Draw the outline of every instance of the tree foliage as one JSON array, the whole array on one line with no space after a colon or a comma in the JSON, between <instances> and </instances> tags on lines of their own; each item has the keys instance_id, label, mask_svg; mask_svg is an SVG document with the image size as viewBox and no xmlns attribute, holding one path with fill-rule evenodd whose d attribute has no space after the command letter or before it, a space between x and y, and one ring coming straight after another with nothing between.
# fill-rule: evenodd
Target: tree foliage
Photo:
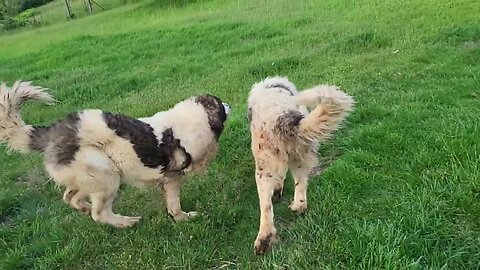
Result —
<instances>
[{"instance_id":1,"label":"tree foliage","mask_svg":"<svg viewBox=\"0 0 480 270\"><path fill-rule=\"evenodd\" d=\"M19 13L28 9L37 7L53 1L54 0L20 0L21 4L19 6Z\"/></svg>"},{"instance_id":2,"label":"tree foliage","mask_svg":"<svg viewBox=\"0 0 480 270\"><path fill-rule=\"evenodd\" d=\"M37 23L34 16L36 12L32 9L34 8L50 2L54 0L0 0L0 27L6 30L18 27Z\"/></svg>"}]
</instances>

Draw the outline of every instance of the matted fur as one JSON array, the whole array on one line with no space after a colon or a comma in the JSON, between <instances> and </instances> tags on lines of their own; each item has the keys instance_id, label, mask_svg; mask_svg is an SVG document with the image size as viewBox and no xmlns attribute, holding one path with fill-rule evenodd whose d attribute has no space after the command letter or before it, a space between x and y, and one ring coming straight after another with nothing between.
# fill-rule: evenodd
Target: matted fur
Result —
<instances>
[{"instance_id":1,"label":"matted fur","mask_svg":"<svg viewBox=\"0 0 480 270\"><path fill-rule=\"evenodd\" d=\"M298 92L294 84L284 77L271 77L253 85L248 100L248 117L250 122L251 138L251 147L256 165L256 181L261 213L259 232L254 244L255 252L261 254L267 252L276 238L276 230L274 225L272 199L280 199L282 194L284 181L287 171L291 170L295 183L295 189L294 198L289 207L293 211L300 213L307 209L307 184L309 175L314 174L318 171L318 163L317 152L319 143L329 138L353 108L354 99L334 86L320 85L304 91ZM310 113L307 108L313 109Z\"/></svg>"},{"instance_id":2,"label":"matted fur","mask_svg":"<svg viewBox=\"0 0 480 270\"><path fill-rule=\"evenodd\" d=\"M165 190L165 194L168 213L177 221L193 217L196 213L182 211L180 203L180 188L184 174L191 171L200 172L204 170L216 155L218 148L218 138L223 130L223 124L227 117L229 106L216 97L208 95L192 97L177 104L171 110L159 112L150 117L136 119L121 115L94 110L86 110L72 114L52 125L45 127L26 125L20 115L21 103L27 100L35 100L50 103L55 101L44 88L32 85L28 82L16 82L11 89L2 83L0 90L0 141L6 142L10 149L22 152L38 151L42 153L47 171L57 184L67 187L63 198L66 203L79 210L89 213L95 221L109 224L120 228L133 226L141 218L124 216L112 213L112 205L121 181L137 186L162 185Z\"/></svg>"}]
</instances>

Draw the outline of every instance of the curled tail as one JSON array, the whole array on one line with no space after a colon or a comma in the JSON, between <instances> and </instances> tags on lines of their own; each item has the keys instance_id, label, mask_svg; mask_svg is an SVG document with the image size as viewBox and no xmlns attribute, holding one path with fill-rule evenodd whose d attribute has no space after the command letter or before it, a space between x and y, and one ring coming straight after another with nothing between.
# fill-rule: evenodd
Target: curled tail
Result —
<instances>
[{"instance_id":1,"label":"curled tail","mask_svg":"<svg viewBox=\"0 0 480 270\"><path fill-rule=\"evenodd\" d=\"M353 108L354 102L353 98L334 86L321 85L310 89L299 92L295 97L297 104L313 108L313 110L299 122L299 135L310 141L317 141L329 138L333 133L345 119Z\"/></svg>"},{"instance_id":2,"label":"curled tail","mask_svg":"<svg viewBox=\"0 0 480 270\"><path fill-rule=\"evenodd\" d=\"M10 149L25 153L29 152L31 149L30 145L31 139L31 135L34 130L32 126L25 124L21 116L20 111L23 102L30 100L35 100L49 104L56 102L46 91L47 89L38 86L34 86L29 82L16 81L11 88L7 87L3 82L0 86L0 142L6 143Z\"/></svg>"}]
</instances>

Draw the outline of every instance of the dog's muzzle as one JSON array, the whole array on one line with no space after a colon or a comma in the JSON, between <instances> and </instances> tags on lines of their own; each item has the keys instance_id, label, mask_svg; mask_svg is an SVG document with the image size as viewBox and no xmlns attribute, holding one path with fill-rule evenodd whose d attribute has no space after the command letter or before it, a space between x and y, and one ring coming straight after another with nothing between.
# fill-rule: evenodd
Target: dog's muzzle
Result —
<instances>
[{"instance_id":1,"label":"dog's muzzle","mask_svg":"<svg viewBox=\"0 0 480 270\"><path fill-rule=\"evenodd\" d=\"M222 102L225 112L228 117L229 114L231 109L230 105L224 102Z\"/></svg>"}]
</instances>

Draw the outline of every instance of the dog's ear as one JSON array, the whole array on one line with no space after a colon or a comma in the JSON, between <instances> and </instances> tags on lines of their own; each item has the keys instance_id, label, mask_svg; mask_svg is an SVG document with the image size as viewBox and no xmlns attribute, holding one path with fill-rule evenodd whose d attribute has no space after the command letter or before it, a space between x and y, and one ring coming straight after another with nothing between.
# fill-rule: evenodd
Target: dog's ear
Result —
<instances>
[{"instance_id":1,"label":"dog's ear","mask_svg":"<svg viewBox=\"0 0 480 270\"><path fill-rule=\"evenodd\" d=\"M217 140L220 136L223 131L224 127L223 123L227 120L227 113L225 108L221 100L217 97L210 95L203 95L201 96L197 96L195 100L198 103L202 105L208 116L209 125Z\"/></svg>"}]
</instances>

